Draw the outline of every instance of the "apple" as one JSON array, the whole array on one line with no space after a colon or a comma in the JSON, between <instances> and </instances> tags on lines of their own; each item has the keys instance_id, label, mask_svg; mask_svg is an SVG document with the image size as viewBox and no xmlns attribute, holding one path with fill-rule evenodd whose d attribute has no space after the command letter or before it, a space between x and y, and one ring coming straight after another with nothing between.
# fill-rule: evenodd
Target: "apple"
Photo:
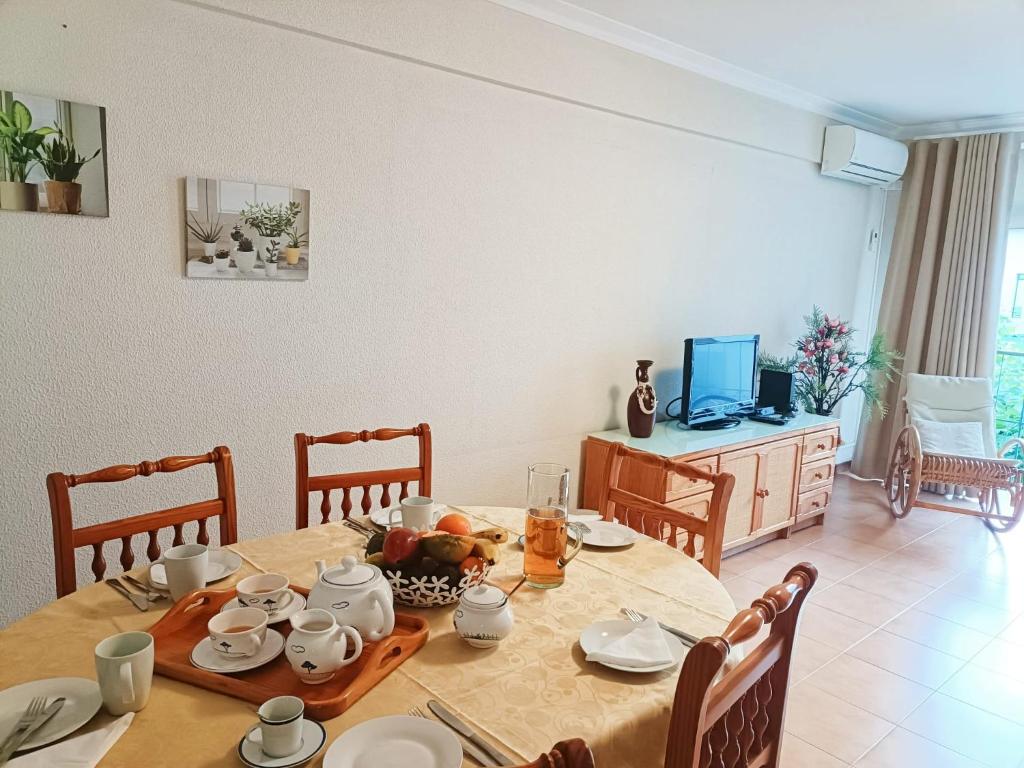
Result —
<instances>
[{"instance_id":1,"label":"apple","mask_svg":"<svg viewBox=\"0 0 1024 768\"><path fill-rule=\"evenodd\" d=\"M417 554L419 546L419 533L411 528L396 527L388 531L384 538L383 549L384 558L387 562L398 563L408 561Z\"/></svg>"}]
</instances>

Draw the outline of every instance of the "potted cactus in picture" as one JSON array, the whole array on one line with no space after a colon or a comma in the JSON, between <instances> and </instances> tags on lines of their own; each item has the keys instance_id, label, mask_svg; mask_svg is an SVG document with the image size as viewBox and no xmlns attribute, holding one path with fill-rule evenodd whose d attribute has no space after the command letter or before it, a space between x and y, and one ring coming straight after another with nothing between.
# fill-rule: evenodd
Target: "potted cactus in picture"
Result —
<instances>
[{"instance_id":1,"label":"potted cactus in picture","mask_svg":"<svg viewBox=\"0 0 1024 768\"><path fill-rule=\"evenodd\" d=\"M45 127L31 129L32 118L30 110L21 102L14 99L7 111L0 111L0 159L2 163L0 185L0 208L21 211L38 211L38 185L26 182L28 174L39 158L39 150L46 136L55 132L53 128Z\"/></svg>"},{"instance_id":2,"label":"potted cactus in picture","mask_svg":"<svg viewBox=\"0 0 1024 768\"><path fill-rule=\"evenodd\" d=\"M248 238L242 237L234 253L235 263L241 273L251 273L255 267L256 259L256 253L252 241Z\"/></svg>"},{"instance_id":3,"label":"potted cactus in picture","mask_svg":"<svg viewBox=\"0 0 1024 768\"><path fill-rule=\"evenodd\" d=\"M284 254L288 265L294 265L298 264L301 252L301 248L308 245L308 233L299 233L294 225L287 235L287 245L284 250Z\"/></svg>"},{"instance_id":4,"label":"potted cactus in picture","mask_svg":"<svg viewBox=\"0 0 1024 768\"><path fill-rule=\"evenodd\" d=\"M229 268L231 252L226 249L221 249L216 251L214 259L214 262L217 272L227 272Z\"/></svg>"},{"instance_id":5,"label":"potted cactus in picture","mask_svg":"<svg viewBox=\"0 0 1024 768\"><path fill-rule=\"evenodd\" d=\"M238 244L244 236L240 225L236 223L232 228L230 235L230 239L234 242L236 248Z\"/></svg>"},{"instance_id":6,"label":"potted cactus in picture","mask_svg":"<svg viewBox=\"0 0 1024 768\"><path fill-rule=\"evenodd\" d=\"M50 142L43 143L39 149L39 162L48 178L45 183L48 211L55 213L79 214L81 210L82 185L76 181L85 164L96 158L100 153L100 148L88 157L80 155L72 139L58 126Z\"/></svg>"},{"instance_id":7,"label":"potted cactus in picture","mask_svg":"<svg viewBox=\"0 0 1024 768\"><path fill-rule=\"evenodd\" d=\"M280 255L280 242L275 239L270 239L266 248L260 255L264 265L266 277L271 278L277 275L278 262Z\"/></svg>"},{"instance_id":8,"label":"potted cactus in picture","mask_svg":"<svg viewBox=\"0 0 1024 768\"><path fill-rule=\"evenodd\" d=\"M188 217L192 220L186 222L187 229L197 240L203 244L205 260L209 263L213 263L217 244L223 230L219 217L215 223L207 221L201 223L191 212Z\"/></svg>"},{"instance_id":9,"label":"potted cactus in picture","mask_svg":"<svg viewBox=\"0 0 1024 768\"><path fill-rule=\"evenodd\" d=\"M256 232L256 246L258 253L262 255L268 246L270 238L276 239L279 243L283 242L285 233L294 227L301 209L300 203L294 202L273 205L266 203L260 204L248 203L242 211L240 215L244 223Z\"/></svg>"}]
</instances>

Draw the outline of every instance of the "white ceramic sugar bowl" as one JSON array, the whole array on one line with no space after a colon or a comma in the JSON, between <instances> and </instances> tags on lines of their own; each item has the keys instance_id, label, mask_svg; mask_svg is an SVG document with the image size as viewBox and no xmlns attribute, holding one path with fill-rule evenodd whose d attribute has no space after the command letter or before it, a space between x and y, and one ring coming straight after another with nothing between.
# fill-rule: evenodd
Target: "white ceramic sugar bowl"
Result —
<instances>
[{"instance_id":1,"label":"white ceramic sugar bowl","mask_svg":"<svg viewBox=\"0 0 1024 768\"><path fill-rule=\"evenodd\" d=\"M340 565L328 568L323 560L317 561L318 579L311 589L307 602L307 607L324 609L333 614L339 624L355 627L366 641L378 641L390 635L394 630L395 620L393 605L393 593L390 585L378 567L365 563L359 563L353 555L342 557Z\"/></svg>"},{"instance_id":2,"label":"white ceramic sugar bowl","mask_svg":"<svg viewBox=\"0 0 1024 768\"><path fill-rule=\"evenodd\" d=\"M473 647L482 648L493 647L510 634L514 623L514 617L507 593L494 585L480 584L467 590L461 597L454 614L454 626L459 636Z\"/></svg>"}]
</instances>

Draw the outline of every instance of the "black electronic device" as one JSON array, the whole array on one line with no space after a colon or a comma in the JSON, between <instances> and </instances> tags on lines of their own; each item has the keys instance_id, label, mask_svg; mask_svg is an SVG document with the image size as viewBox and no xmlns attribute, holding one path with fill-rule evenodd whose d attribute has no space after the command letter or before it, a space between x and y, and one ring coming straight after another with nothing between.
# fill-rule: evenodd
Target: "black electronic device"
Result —
<instances>
[{"instance_id":1,"label":"black electronic device","mask_svg":"<svg viewBox=\"0 0 1024 768\"><path fill-rule=\"evenodd\" d=\"M796 411L795 402L795 380L792 373L777 370L761 369L760 374L760 380L756 404L757 409L768 408L773 408L776 413L783 414L791 414Z\"/></svg>"},{"instance_id":2,"label":"black electronic device","mask_svg":"<svg viewBox=\"0 0 1024 768\"><path fill-rule=\"evenodd\" d=\"M681 421L694 429L727 429L737 427L740 422L737 416L752 413L754 406L754 382L758 352L759 334L685 339L684 346L684 364L680 416Z\"/></svg>"}]
</instances>

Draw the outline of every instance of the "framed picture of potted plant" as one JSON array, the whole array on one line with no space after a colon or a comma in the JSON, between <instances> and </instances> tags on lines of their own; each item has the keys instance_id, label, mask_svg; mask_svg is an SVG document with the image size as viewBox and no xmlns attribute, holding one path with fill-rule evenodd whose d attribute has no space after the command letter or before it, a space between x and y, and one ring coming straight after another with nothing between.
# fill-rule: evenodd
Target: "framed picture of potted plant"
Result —
<instances>
[{"instance_id":1,"label":"framed picture of potted plant","mask_svg":"<svg viewBox=\"0 0 1024 768\"><path fill-rule=\"evenodd\" d=\"M271 280L282 282L308 279L310 259L309 231L310 191L289 186L194 177L187 177L184 181L185 276L190 278ZM226 263L216 257L221 250L227 250L230 256Z\"/></svg>"},{"instance_id":2,"label":"framed picture of potted plant","mask_svg":"<svg viewBox=\"0 0 1024 768\"><path fill-rule=\"evenodd\" d=\"M0 210L99 216L108 217L108 202L105 113L102 107L29 94L0 87Z\"/></svg>"}]
</instances>

